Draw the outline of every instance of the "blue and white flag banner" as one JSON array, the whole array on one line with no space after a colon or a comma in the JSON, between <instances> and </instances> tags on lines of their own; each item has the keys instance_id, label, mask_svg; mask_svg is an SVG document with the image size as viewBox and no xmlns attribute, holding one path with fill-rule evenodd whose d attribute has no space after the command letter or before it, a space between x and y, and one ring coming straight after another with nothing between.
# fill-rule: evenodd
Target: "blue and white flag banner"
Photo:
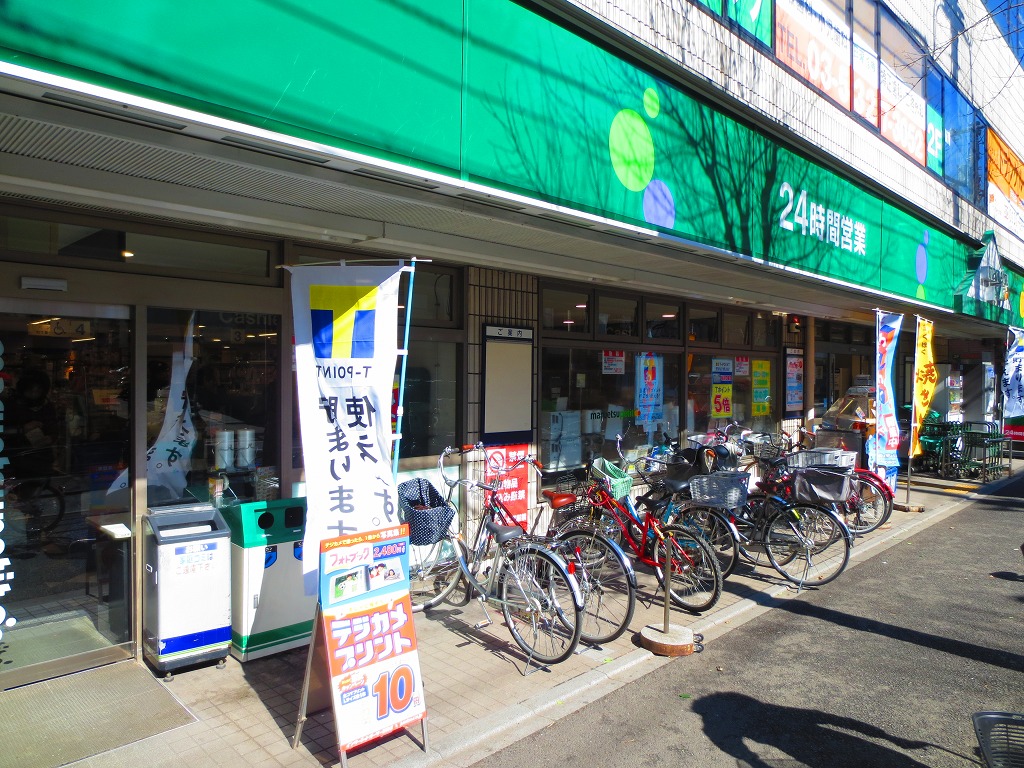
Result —
<instances>
[{"instance_id":1,"label":"blue and white flag banner","mask_svg":"<svg viewBox=\"0 0 1024 768\"><path fill-rule=\"evenodd\" d=\"M1014 440L1024 439L1024 329L1011 326L1006 329L1008 333L1007 350L1001 384L1003 400L1004 435Z\"/></svg>"},{"instance_id":2,"label":"blue and white flag banner","mask_svg":"<svg viewBox=\"0 0 1024 768\"><path fill-rule=\"evenodd\" d=\"M296 379L307 496L307 516L303 549L303 569L307 594L316 592L321 541L351 534L398 526L397 497L391 462L391 401L397 357L398 291L402 267L341 266L300 266L290 268L295 340Z\"/></svg>"},{"instance_id":3,"label":"blue and white flag banner","mask_svg":"<svg viewBox=\"0 0 1024 768\"><path fill-rule=\"evenodd\" d=\"M894 358L903 319L903 315L876 311L876 354L875 435L870 437L867 454L871 470L885 479L894 491L899 465L898 450L900 441L900 433L895 404L893 380Z\"/></svg>"}]
</instances>

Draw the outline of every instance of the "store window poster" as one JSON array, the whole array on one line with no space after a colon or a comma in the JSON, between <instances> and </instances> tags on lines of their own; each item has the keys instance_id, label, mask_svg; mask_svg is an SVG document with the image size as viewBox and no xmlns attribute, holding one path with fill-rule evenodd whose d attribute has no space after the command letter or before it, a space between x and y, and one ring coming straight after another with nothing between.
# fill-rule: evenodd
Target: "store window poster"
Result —
<instances>
[{"instance_id":1,"label":"store window poster","mask_svg":"<svg viewBox=\"0 0 1024 768\"><path fill-rule=\"evenodd\" d=\"M638 421L650 423L664 420L664 369L663 356L650 353L643 353L636 356L635 365L636 376L635 387L635 403L636 409L639 413Z\"/></svg>"}]
</instances>

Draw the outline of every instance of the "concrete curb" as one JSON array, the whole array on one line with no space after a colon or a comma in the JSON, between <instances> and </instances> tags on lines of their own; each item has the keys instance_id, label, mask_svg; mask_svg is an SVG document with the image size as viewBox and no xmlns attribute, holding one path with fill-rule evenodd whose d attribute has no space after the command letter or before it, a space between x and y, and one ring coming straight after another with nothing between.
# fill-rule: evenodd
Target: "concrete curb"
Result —
<instances>
[{"instance_id":1,"label":"concrete curb","mask_svg":"<svg viewBox=\"0 0 1024 768\"><path fill-rule=\"evenodd\" d=\"M527 700L477 720L431 745L429 752L418 752L392 763L391 768L423 768L438 765L454 768L465 768L502 748L518 741L672 661L672 657L658 657L641 647L600 667L577 676ZM905 540L906 536L944 520L980 498L990 495L1015 478L1011 476L980 487L959 500L941 504L930 512L911 512L916 516L889 530L885 535L855 542L849 568L865 560L865 553L877 554ZM770 583L726 609L693 622L690 627L705 636L705 642L717 638L798 594L789 583Z\"/></svg>"}]
</instances>

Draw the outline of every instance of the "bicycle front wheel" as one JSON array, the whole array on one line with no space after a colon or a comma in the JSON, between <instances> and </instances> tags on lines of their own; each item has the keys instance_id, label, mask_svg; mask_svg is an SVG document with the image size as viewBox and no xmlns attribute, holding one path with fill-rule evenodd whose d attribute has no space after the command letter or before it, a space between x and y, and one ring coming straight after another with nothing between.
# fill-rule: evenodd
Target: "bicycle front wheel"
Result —
<instances>
[{"instance_id":1,"label":"bicycle front wheel","mask_svg":"<svg viewBox=\"0 0 1024 768\"><path fill-rule=\"evenodd\" d=\"M673 603L691 613L701 613L713 607L720 599L723 587L721 570L717 557L700 534L696 534L681 526L671 525L661 529L662 537L655 540L653 558L655 563L654 570L659 583L670 595Z\"/></svg>"},{"instance_id":2,"label":"bicycle front wheel","mask_svg":"<svg viewBox=\"0 0 1024 768\"><path fill-rule=\"evenodd\" d=\"M64 496L45 482L26 481L20 484L10 496L17 515L22 518L26 532L36 534L53 530L61 521L65 512Z\"/></svg>"},{"instance_id":3,"label":"bicycle front wheel","mask_svg":"<svg viewBox=\"0 0 1024 768\"><path fill-rule=\"evenodd\" d=\"M882 481L871 476L858 473L853 480L853 493L843 506L845 522L852 533L862 535L876 530L887 522L893 510L893 499L878 484Z\"/></svg>"},{"instance_id":4,"label":"bicycle front wheel","mask_svg":"<svg viewBox=\"0 0 1024 768\"><path fill-rule=\"evenodd\" d=\"M628 626L635 612L635 590L626 566L619 554L606 537L598 532L578 529L564 532L559 538L563 542L565 559L576 565L575 575L583 596L582 628L580 637L583 642L596 645L610 642L621 636Z\"/></svg>"},{"instance_id":5,"label":"bicycle front wheel","mask_svg":"<svg viewBox=\"0 0 1024 768\"><path fill-rule=\"evenodd\" d=\"M546 664L558 663L570 657L578 645L582 628L582 608L576 603L571 583L573 578L559 560L545 550L521 548L510 552L501 577L500 596L504 618L515 642L528 655L528 660Z\"/></svg>"},{"instance_id":6,"label":"bicycle front wheel","mask_svg":"<svg viewBox=\"0 0 1024 768\"><path fill-rule=\"evenodd\" d=\"M410 596L413 611L417 612L433 608L449 598L458 585L461 578L457 547L462 550L461 555L466 558L466 547L462 541L454 538L446 538L430 546L410 546Z\"/></svg>"},{"instance_id":7,"label":"bicycle front wheel","mask_svg":"<svg viewBox=\"0 0 1024 768\"><path fill-rule=\"evenodd\" d=\"M769 521L766 533L766 546L769 559L773 567L787 580L800 586L819 586L829 583L840 575L848 564L852 543L835 513L810 505L795 505L780 512Z\"/></svg>"}]
</instances>

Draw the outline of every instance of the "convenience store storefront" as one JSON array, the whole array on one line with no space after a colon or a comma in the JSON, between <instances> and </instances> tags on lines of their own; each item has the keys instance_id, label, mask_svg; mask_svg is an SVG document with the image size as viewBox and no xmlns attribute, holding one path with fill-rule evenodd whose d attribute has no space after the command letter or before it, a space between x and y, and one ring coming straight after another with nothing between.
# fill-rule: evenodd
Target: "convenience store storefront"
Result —
<instances>
[{"instance_id":1,"label":"convenience store storefront","mask_svg":"<svg viewBox=\"0 0 1024 768\"><path fill-rule=\"evenodd\" d=\"M4 539L15 550L2 597L5 643L52 639L39 656L0 673L2 688L137 653L140 631L140 519L148 507L184 498L223 470L241 498L290 493L303 477L294 416L289 310L283 265L347 259L426 258L414 303L401 468L429 471L442 447L480 438L486 369L481 334L486 324L526 327L534 332L528 432L534 449L556 469L577 466L594 452L612 458L618 427L641 443L664 431L700 432L736 419L756 427L804 416L813 397L806 372L814 362L814 317L868 328L871 305L936 314L939 334L998 338L1001 320L955 310L955 295L977 241L932 218L898 205L864 179L854 181L514 3L488 0L466 21L453 8L438 8L446 24L423 25L417 15L377 4L349 21L372 32L388 12L395 48L435 51L439 71L462 73L451 80L413 66L389 67L385 95L358 92L366 84L334 70L304 98L281 100L275 88L298 43L253 51L243 34L225 42L221 59L200 59L193 29L136 20L93 19L102 29L64 24L56 37L27 37L8 27L1 106L4 161L0 293L5 367L12 395L25 370L44 371L58 418L51 463L65 499L64 519L46 536ZM252 468L219 461L215 434L227 431L259 437ZM305 21L273 19L307 51L347 45ZM163 438L189 454L189 465L155 466L149 453ZM1010 317L1019 319L1020 278L1009 272ZM131 27L132 36L111 56L109 33ZM361 48L350 53L361 67L383 66ZM175 355L192 351L189 370L175 377ZM59 20L62 6L52 4L35 28ZM577 104L579 110L545 111L536 104ZM717 131L696 135L681 127L711 124ZM230 92L209 91L213 82L238 82ZM712 152L719 164L700 166L698 152ZM368 102L382 105L369 120L360 110ZM206 72L203 83L181 75ZM582 83L604 83L599 95Z\"/></svg>"}]
</instances>

